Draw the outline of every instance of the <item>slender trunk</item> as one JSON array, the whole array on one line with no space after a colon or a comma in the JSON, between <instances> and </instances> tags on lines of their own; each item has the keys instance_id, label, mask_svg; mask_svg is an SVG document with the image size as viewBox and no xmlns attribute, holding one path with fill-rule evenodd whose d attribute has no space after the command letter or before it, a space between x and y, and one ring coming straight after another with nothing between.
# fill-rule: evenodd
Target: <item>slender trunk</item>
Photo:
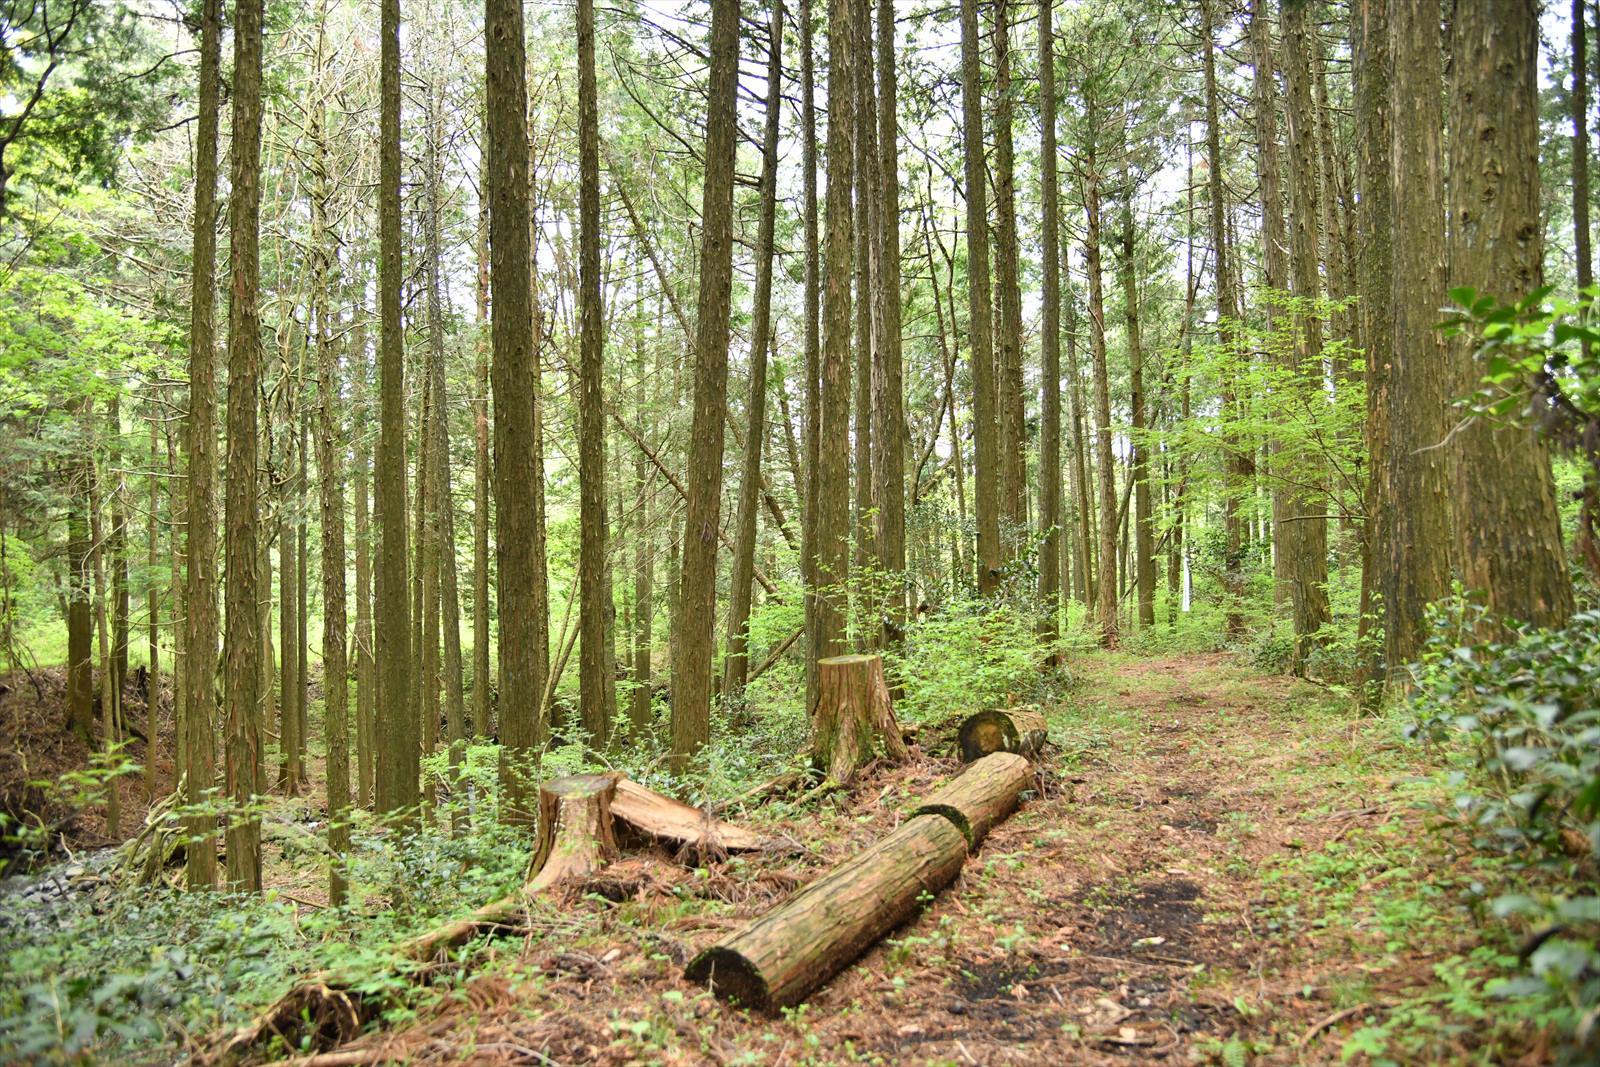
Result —
<instances>
[{"instance_id":1,"label":"slender trunk","mask_svg":"<svg viewBox=\"0 0 1600 1067\"><path fill-rule=\"evenodd\" d=\"M1318 167L1316 117L1311 84L1311 53L1316 46L1307 4L1290 1L1281 7L1280 19L1284 43L1284 69L1287 98L1286 114L1291 206L1291 283L1299 308L1291 370L1292 403L1310 418L1326 404L1323 369L1322 322L1312 306L1322 295L1318 267L1318 229L1323 217L1318 208ZM1327 591L1327 507L1322 489L1327 476L1318 456L1297 456L1291 474L1296 487L1288 503L1288 542L1278 550L1289 557L1284 571L1291 582L1295 638L1292 671L1303 675L1310 650L1326 641L1321 632L1330 619Z\"/></svg>"},{"instance_id":2,"label":"slender trunk","mask_svg":"<svg viewBox=\"0 0 1600 1067\"><path fill-rule=\"evenodd\" d=\"M374 802L374 778L377 746L375 712L375 667L371 611L373 578L369 513L370 489L369 423L370 409L368 385L370 373L365 340L366 312L358 299L352 310L355 321L351 336L349 372L353 380L352 405L355 414L353 487L354 492L356 614L354 635L356 651L357 806L370 807Z\"/></svg>"},{"instance_id":3,"label":"slender trunk","mask_svg":"<svg viewBox=\"0 0 1600 1067\"><path fill-rule=\"evenodd\" d=\"M110 549L98 494L101 479L97 471L90 491L89 521L92 544L93 592L99 645L101 734L102 750L109 760L121 742L122 713L120 692L117 688L112 610L107 604L115 595L107 587L107 566L105 558ZM106 782L105 835L111 841L120 841L120 782L114 777ZM119 428L113 423L113 432Z\"/></svg>"},{"instance_id":4,"label":"slender trunk","mask_svg":"<svg viewBox=\"0 0 1600 1067\"><path fill-rule=\"evenodd\" d=\"M1156 581L1153 518L1151 503L1148 444L1146 437L1149 420L1144 375L1144 358L1141 334L1134 219L1134 199L1136 191L1125 161L1122 174L1123 196L1121 227L1121 276L1125 314L1125 334L1130 358L1131 450L1131 473L1134 495L1134 519L1133 546L1138 616L1141 627L1152 627L1155 622L1154 602Z\"/></svg>"},{"instance_id":5,"label":"slender trunk","mask_svg":"<svg viewBox=\"0 0 1600 1067\"><path fill-rule=\"evenodd\" d=\"M776 184L782 96L781 44L783 29L783 0L773 0L769 28L770 40L767 72L768 88L767 111L763 138L762 167L756 261L757 276L751 327L750 390L747 408L749 417L736 523L736 549L731 580L723 690L727 697L735 697L745 685L748 667L747 628L751 604L762 450L766 432L765 417L767 358L769 344L773 254L776 213Z\"/></svg>"},{"instance_id":6,"label":"slender trunk","mask_svg":"<svg viewBox=\"0 0 1600 1067\"><path fill-rule=\"evenodd\" d=\"M145 786L147 807L155 801L158 724L161 681L160 650L159 587L155 579L159 564L159 527L158 518L160 495L156 470L158 459L158 438L154 418L149 423L148 480L148 508L146 528L147 546L146 577L147 585L146 608L148 672L145 687L146 720L145 727Z\"/></svg>"},{"instance_id":7,"label":"slender trunk","mask_svg":"<svg viewBox=\"0 0 1600 1067\"><path fill-rule=\"evenodd\" d=\"M475 346L474 446L473 577L473 687L472 728L476 737L491 737L492 690L490 656L489 516L491 496L491 473L489 443L489 388L490 358L489 315L490 278L488 174L486 161L480 172L480 200L476 243L477 261L476 298L477 336Z\"/></svg>"},{"instance_id":8,"label":"slender trunk","mask_svg":"<svg viewBox=\"0 0 1600 1067\"><path fill-rule=\"evenodd\" d=\"M1041 144L1040 153L1042 303L1041 358L1040 532L1039 593L1042 603L1041 640L1049 645L1058 637L1061 606L1063 525L1061 460L1061 389L1059 357L1060 273L1056 123L1056 98L1052 19L1054 0L1039 0L1038 50L1039 54Z\"/></svg>"},{"instance_id":9,"label":"slender trunk","mask_svg":"<svg viewBox=\"0 0 1600 1067\"><path fill-rule=\"evenodd\" d=\"M804 416L803 431L804 473L801 572L805 587L805 624L810 652L806 659L806 708L813 706L817 693L818 625L818 502L820 395L820 257L817 184L817 151L812 0L802 0L800 10L801 118L804 250Z\"/></svg>"},{"instance_id":10,"label":"slender trunk","mask_svg":"<svg viewBox=\"0 0 1600 1067\"><path fill-rule=\"evenodd\" d=\"M897 122L898 91L895 49L896 45L895 0L878 0L876 35L877 59L877 169L882 184L878 195L879 229L877 294L879 331L873 367L874 484L879 491L876 536L880 562L887 576L886 636L892 644L903 630L906 609L905 436L901 323L901 293L898 162L901 148Z\"/></svg>"},{"instance_id":11,"label":"slender trunk","mask_svg":"<svg viewBox=\"0 0 1600 1067\"><path fill-rule=\"evenodd\" d=\"M1103 293L1100 182L1095 154L1091 145L1086 152L1083 198L1087 219L1086 247L1094 402L1096 456L1099 469L1099 532L1096 618L1099 626L1099 643L1105 648L1116 648L1119 638L1118 593L1117 510Z\"/></svg>"},{"instance_id":12,"label":"slender trunk","mask_svg":"<svg viewBox=\"0 0 1600 1067\"><path fill-rule=\"evenodd\" d=\"M634 472L637 531L634 538L634 611L633 688L629 706L630 732L635 744L640 744L649 733L653 718L653 675L654 557L656 538L652 509L654 493L650 481L648 459L639 451L635 456ZM647 410L654 410L647 402L643 333L641 329L635 336L635 363L637 398L636 418L642 429L647 426Z\"/></svg>"},{"instance_id":13,"label":"slender trunk","mask_svg":"<svg viewBox=\"0 0 1600 1067\"><path fill-rule=\"evenodd\" d=\"M93 545L90 533L87 508L93 476L87 445L82 448L84 459L69 466L67 529L68 579L66 616L68 645L67 681L67 725L86 745L92 742L94 731L92 584L90 557ZM86 424L89 411L89 401L80 402L80 417Z\"/></svg>"},{"instance_id":14,"label":"slender trunk","mask_svg":"<svg viewBox=\"0 0 1600 1067\"><path fill-rule=\"evenodd\" d=\"M1069 398L1073 456L1070 471L1074 504L1079 581L1079 597L1091 619L1096 605L1095 568L1093 563L1090 496L1092 492L1092 483L1089 477L1082 380L1079 358L1079 329L1077 292L1071 281L1069 257L1064 253L1067 303L1067 372L1070 384Z\"/></svg>"},{"instance_id":15,"label":"slender trunk","mask_svg":"<svg viewBox=\"0 0 1600 1067\"><path fill-rule=\"evenodd\" d=\"M881 182L877 180L878 160L871 0L857 0L854 45L856 102L855 111L854 172L857 225L854 231L856 292L855 297L856 333L853 376L855 565L859 572L869 573L880 568L873 513L877 505L873 474L874 448L871 381L877 338L876 288L880 272L878 232ZM858 589L854 629L858 651L874 649L880 636L872 622L880 616L876 609L876 597Z\"/></svg>"},{"instance_id":16,"label":"slender trunk","mask_svg":"<svg viewBox=\"0 0 1600 1067\"><path fill-rule=\"evenodd\" d=\"M965 162L968 295L976 474L974 478L978 549L977 579L980 593L989 594L997 590L1000 576L999 467L1000 463L991 326L991 300L984 150L979 27L977 0L960 0L962 69L963 149Z\"/></svg>"}]
</instances>

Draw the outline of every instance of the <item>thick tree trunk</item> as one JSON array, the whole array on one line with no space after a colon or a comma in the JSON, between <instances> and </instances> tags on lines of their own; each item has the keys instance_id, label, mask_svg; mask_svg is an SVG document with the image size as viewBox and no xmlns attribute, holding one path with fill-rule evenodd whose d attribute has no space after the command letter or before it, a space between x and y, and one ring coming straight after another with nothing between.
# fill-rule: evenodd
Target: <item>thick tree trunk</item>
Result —
<instances>
[{"instance_id":1,"label":"thick tree trunk","mask_svg":"<svg viewBox=\"0 0 1600 1067\"><path fill-rule=\"evenodd\" d=\"M881 657L873 655L849 655L827 658L819 662L819 696L811 711L813 766L825 771L830 782L848 786L859 769L874 757L877 737L885 757L896 762L905 760L908 752L894 716Z\"/></svg>"},{"instance_id":2,"label":"thick tree trunk","mask_svg":"<svg viewBox=\"0 0 1600 1067\"><path fill-rule=\"evenodd\" d=\"M233 26L235 47L232 83L232 154L229 208L231 277L228 345L227 468L225 514L226 629L224 642L226 701L226 799L243 809L261 786L261 724L258 700L261 670L261 637L257 607L261 598L257 580L258 505L257 497L260 318L258 306L259 264L260 149L262 109L263 0L238 0ZM237 813L229 817L226 850L228 884L236 891L258 892L261 888L260 827L254 816Z\"/></svg>"},{"instance_id":3,"label":"thick tree trunk","mask_svg":"<svg viewBox=\"0 0 1600 1067\"><path fill-rule=\"evenodd\" d=\"M1461 4L1451 24L1451 136L1449 148L1448 288L1466 286L1511 302L1543 283L1539 173L1538 4L1531 0L1508 0L1491 10ZM1502 618L1544 627L1562 626L1574 609L1572 586L1568 577L1549 455L1535 427L1481 416L1467 419L1460 429L1454 482L1459 563L1465 587L1482 595L1499 631ZM1451 358L1457 369L1454 395L1468 395L1477 389L1488 370L1469 335L1455 339Z\"/></svg>"},{"instance_id":4,"label":"thick tree trunk","mask_svg":"<svg viewBox=\"0 0 1600 1067\"><path fill-rule=\"evenodd\" d=\"M770 337L770 317L776 202L776 176L782 88L781 44L783 29L783 0L778 0L772 6L767 74L768 84L767 111L763 137L763 156L756 255L757 276L751 327L750 391L747 405L748 421L736 521L736 546L730 588L723 689L725 696L733 697L744 688L748 668L747 627L750 614L763 445L766 434L765 416L767 360Z\"/></svg>"},{"instance_id":5,"label":"thick tree trunk","mask_svg":"<svg viewBox=\"0 0 1600 1067\"><path fill-rule=\"evenodd\" d=\"M1387 422L1393 433L1381 470L1393 503L1381 593L1386 615L1386 660L1391 677L1417 656L1425 639L1425 606L1449 593L1451 532L1448 475L1449 448L1444 447L1454 392L1438 330L1440 300L1446 291L1444 269L1444 218L1439 190L1443 188L1441 43L1438 13L1422 5L1398 3L1388 5L1392 112L1390 232L1393 244L1390 359Z\"/></svg>"},{"instance_id":6,"label":"thick tree trunk","mask_svg":"<svg viewBox=\"0 0 1600 1067\"><path fill-rule=\"evenodd\" d=\"M693 413L689 450L690 493L686 511L682 599L684 625L679 647L682 662L674 664L671 755L673 767L681 772L694 754L709 741L712 661L715 632L716 552L722 482L723 422L728 364L729 315L732 262L732 195L735 160L739 6L737 0L712 0L711 62L705 160Z\"/></svg>"},{"instance_id":7,"label":"thick tree trunk","mask_svg":"<svg viewBox=\"0 0 1600 1067\"><path fill-rule=\"evenodd\" d=\"M878 0L876 35L877 61L877 144L879 156L876 171L882 181L879 196L879 275L877 288L879 335L875 352L872 385L875 450L873 483L878 488L877 543L882 566L889 578L885 626L890 644L897 640L905 622L906 592L905 470L904 465L905 425L903 388L898 164L901 149L897 118L898 94L895 48L896 26L894 0Z\"/></svg>"},{"instance_id":8,"label":"thick tree trunk","mask_svg":"<svg viewBox=\"0 0 1600 1067\"><path fill-rule=\"evenodd\" d=\"M968 331L971 360L975 461L974 483L978 549L977 580L980 593L989 594L998 589L1001 553L999 512L1000 464L991 317L992 302L989 263L983 121L978 0L960 0L964 172L966 201L968 305Z\"/></svg>"},{"instance_id":9,"label":"thick tree trunk","mask_svg":"<svg viewBox=\"0 0 1600 1067\"><path fill-rule=\"evenodd\" d=\"M995 267L999 315L995 351L1000 447L1000 510L1006 544L1002 551L1004 557L1014 556L1025 538L1026 442L1021 337L1022 331L1013 144L1014 106L1010 64L1009 0L994 0L993 44L995 61L994 145L994 179L996 224Z\"/></svg>"},{"instance_id":10,"label":"thick tree trunk","mask_svg":"<svg viewBox=\"0 0 1600 1067\"><path fill-rule=\"evenodd\" d=\"M494 494L497 504L496 545L499 605L499 735L503 748L500 770L504 809L511 822L532 822L533 755L545 738L546 716L540 695L545 689L546 639L542 529L538 512L542 502L542 472L537 461L537 367L530 236L529 165L525 126L527 102L523 13L520 0L485 0L487 126L492 307L492 377L494 401ZM529 382L535 383L535 395L529 398Z\"/></svg>"},{"instance_id":11,"label":"thick tree trunk","mask_svg":"<svg viewBox=\"0 0 1600 1067\"><path fill-rule=\"evenodd\" d=\"M809 648L806 671L806 707L815 702L817 682L816 661L823 654L817 642L823 634L819 628L818 529L820 423L821 405L820 260L817 179L817 147L812 0L802 0L800 9L802 182L804 249L803 305L804 309L803 419L804 485L795 487L803 496L801 576L805 585L805 625Z\"/></svg>"},{"instance_id":12,"label":"thick tree trunk","mask_svg":"<svg viewBox=\"0 0 1600 1067\"><path fill-rule=\"evenodd\" d=\"M530 894L562 883L580 881L596 873L618 855L618 850L612 827L611 805L618 779L611 775L586 774L553 779L541 785L539 797L538 840L525 892Z\"/></svg>"},{"instance_id":13,"label":"thick tree trunk","mask_svg":"<svg viewBox=\"0 0 1600 1067\"><path fill-rule=\"evenodd\" d=\"M1386 675L1380 599L1396 508L1392 483L1386 475L1391 463L1390 384L1394 339L1391 157L1393 108L1390 98L1388 0L1356 0L1351 11L1351 47L1354 76L1355 141L1357 145L1355 219L1357 242L1355 273L1358 280L1357 328L1365 365L1365 437L1370 458L1364 496L1363 553L1358 647L1360 656L1360 698L1363 708L1376 708Z\"/></svg>"},{"instance_id":14,"label":"thick tree trunk","mask_svg":"<svg viewBox=\"0 0 1600 1067\"><path fill-rule=\"evenodd\" d=\"M379 439L376 460L375 514L378 542L378 563L374 601L376 706L378 730L375 807L381 814L413 808L419 799L419 715L413 701L412 613L408 595L406 515L404 337L401 316L402 278L400 101L400 0L381 0L379 194L380 414ZM491 58L498 28L487 18ZM492 116L498 101L491 94L489 109ZM518 142L522 139L519 107L517 116Z\"/></svg>"},{"instance_id":15,"label":"thick tree trunk","mask_svg":"<svg viewBox=\"0 0 1600 1067\"><path fill-rule=\"evenodd\" d=\"M873 434L871 380L877 337L876 289L880 272L877 236L879 220L877 162L874 65L871 0L856 0L854 49L856 98L855 103L854 177L857 224L854 231L856 296L856 339L854 354L852 415L853 419L855 567L866 574L880 568L873 513L877 505L873 476L874 439ZM879 636L864 623L876 613L870 597L856 602L856 640L858 652L876 648Z\"/></svg>"}]
</instances>

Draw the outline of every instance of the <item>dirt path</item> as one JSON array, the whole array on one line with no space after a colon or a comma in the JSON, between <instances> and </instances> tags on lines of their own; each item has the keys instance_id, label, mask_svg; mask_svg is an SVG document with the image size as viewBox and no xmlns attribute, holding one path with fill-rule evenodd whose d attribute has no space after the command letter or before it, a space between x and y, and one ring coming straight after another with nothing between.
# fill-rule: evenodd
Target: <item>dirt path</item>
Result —
<instances>
[{"instance_id":1,"label":"dirt path","mask_svg":"<svg viewBox=\"0 0 1600 1067\"><path fill-rule=\"evenodd\" d=\"M804 861L775 856L691 875L641 875L624 906L561 913L405 1028L367 1041L422 1061L601 1063L922 1063L975 1064L1337 1062L1348 1034L1430 983L1436 962L1471 945L1450 927L1397 950L1382 918L1384 872L1398 873L1386 842L1409 842L1397 793L1409 772L1401 752L1355 725L1340 699L1310 685L1255 675L1222 655L1143 660L1095 655L1075 665L1083 680L1069 703L1050 712L1054 757L1043 793L992 834L953 888L796 1011L774 1020L733 1009L680 981L686 957L790 890L797 880L882 834L907 799L955 768L944 760L870 777L840 810L790 813L789 829L816 848ZM1425 1058L1455 1063L1447 1045Z\"/></svg>"}]
</instances>

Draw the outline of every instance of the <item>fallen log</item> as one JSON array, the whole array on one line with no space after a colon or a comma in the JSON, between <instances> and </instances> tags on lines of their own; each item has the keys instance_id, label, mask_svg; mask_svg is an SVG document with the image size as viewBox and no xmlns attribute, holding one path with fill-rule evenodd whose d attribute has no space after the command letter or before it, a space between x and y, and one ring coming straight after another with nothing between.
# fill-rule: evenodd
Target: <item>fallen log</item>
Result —
<instances>
[{"instance_id":1,"label":"fallen log","mask_svg":"<svg viewBox=\"0 0 1600 1067\"><path fill-rule=\"evenodd\" d=\"M834 976L880 938L919 911L924 901L956 879L969 852L976 850L985 833L1014 810L1022 792L1034 782L1029 761L1013 754L998 754L976 764L929 796L898 829L875 845L833 868L760 918L695 956L684 972L688 980L709 986L717 995L766 1012L797 1003Z\"/></svg>"},{"instance_id":2,"label":"fallen log","mask_svg":"<svg viewBox=\"0 0 1600 1067\"><path fill-rule=\"evenodd\" d=\"M1039 758L1047 739L1048 725L1043 715L1037 708L1016 707L982 711L968 717L960 724L957 737L962 761L969 763L995 752L1015 753L1031 759Z\"/></svg>"},{"instance_id":3,"label":"fallen log","mask_svg":"<svg viewBox=\"0 0 1600 1067\"><path fill-rule=\"evenodd\" d=\"M658 793L626 778L619 778L610 805L610 814L627 829L662 842L671 842L677 844L679 859L691 854L699 862L720 858L729 852L761 850L768 843L765 837L711 816L705 811Z\"/></svg>"},{"instance_id":4,"label":"fallen log","mask_svg":"<svg viewBox=\"0 0 1600 1067\"><path fill-rule=\"evenodd\" d=\"M919 910L925 895L940 891L957 877L968 853L967 840L951 820L936 815L913 817L886 838L816 880L759 919L695 957L684 972L690 981L709 985L716 994L746 1006L768 1011L797 1003L849 964L880 938Z\"/></svg>"},{"instance_id":5,"label":"fallen log","mask_svg":"<svg viewBox=\"0 0 1600 1067\"><path fill-rule=\"evenodd\" d=\"M1028 759L1012 753L996 752L973 762L959 775L943 784L913 809L911 815L937 814L949 819L963 834L971 850L975 850L992 827L1005 820L1017 808L1021 793L1034 784L1034 770Z\"/></svg>"},{"instance_id":6,"label":"fallen log","mask_svg":"<svg viewBox=\"0 0 1600 1067\"><path fill-rule=\"evenodd\" d=\"M875 751L874 739L880 740L885 758L902 763L908 756L908 750L894 715L880 655L848 655L818 660L818 696L811 715L813 764L826 772L829 783L841 786L850 784L858 770L873 758Z\"/></svg>"}]
</instances>

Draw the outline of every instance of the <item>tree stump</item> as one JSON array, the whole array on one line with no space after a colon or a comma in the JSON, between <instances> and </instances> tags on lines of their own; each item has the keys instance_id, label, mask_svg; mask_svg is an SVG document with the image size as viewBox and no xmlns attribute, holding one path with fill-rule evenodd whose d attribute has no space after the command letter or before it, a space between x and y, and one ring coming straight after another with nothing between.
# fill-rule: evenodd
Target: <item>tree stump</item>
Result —
<instances>
[{"instance_id":1,"label":"tree stump","mask_svg":"<svg viewBox=\"0 0 1600 1067\"><path fill-rule=\"evenodd\" d=\"M812 710L812 760L836 785L849 785L858 770L874 757L874 736L881 740L884 757L897 762L907 759L908 751L895 719L880 655L848 655L818 660L818 698Z\"/></svg>"},{"instance_id":2,"label":"tree stump","mask_svg":"<svg viewBox=\"0 0 1600 1067\"><path fill-rule=\"evenodd\" d=\"M1018 805L1021 793L1033 785L1034 771L1029 760L1017 754L1000 752L988 755L971 764L957 777L944 784L912 810L912 815L937 814L946 817L961 830L971 850L975 851L989 830L1009 816Z\"/></svg>"},{"instance_id":3,"label":"tree stump","mask_svg":"<svg viewBox=\"0 0 1600 1067\"><path fill-rule=\"evenodd\" d=\"M967 840L952 822L937 815L911 818L882 841L825 874L756 921L696 956L684 973L690 981L709 984L715 993L749 1007L768 1011L797 1003L849 964L876 941L918 911L926 894L936 893L957 878L967 855Z\"/></svg>"},{"instance_id":4,"label":"tree stump","mask_svg":"<svg viewBox=\"0 0 1600 1067\"><path fill-rule=\"evenodd\" d=\"M538 841L524 893L532 894L560 883L582 879L598 871L618 854L613 828L611 805L616 792L618 775L573 775L547 781L540 789Z\"/></svg>"},{"instance_id":5,"label":"tree stump","mask_svg":"<svg viewBox=\"0 0 1600 1067\"><path fill-rule=\"evenodd\" d=\"M1047 739L1047 723L1042 713L1036 708L1014 707L979 712L966 718L959 727L958 740L962 761L969 763L995 752L1015 753L1031 760L1039 757Z\"/></svg>"}]
</instances>

